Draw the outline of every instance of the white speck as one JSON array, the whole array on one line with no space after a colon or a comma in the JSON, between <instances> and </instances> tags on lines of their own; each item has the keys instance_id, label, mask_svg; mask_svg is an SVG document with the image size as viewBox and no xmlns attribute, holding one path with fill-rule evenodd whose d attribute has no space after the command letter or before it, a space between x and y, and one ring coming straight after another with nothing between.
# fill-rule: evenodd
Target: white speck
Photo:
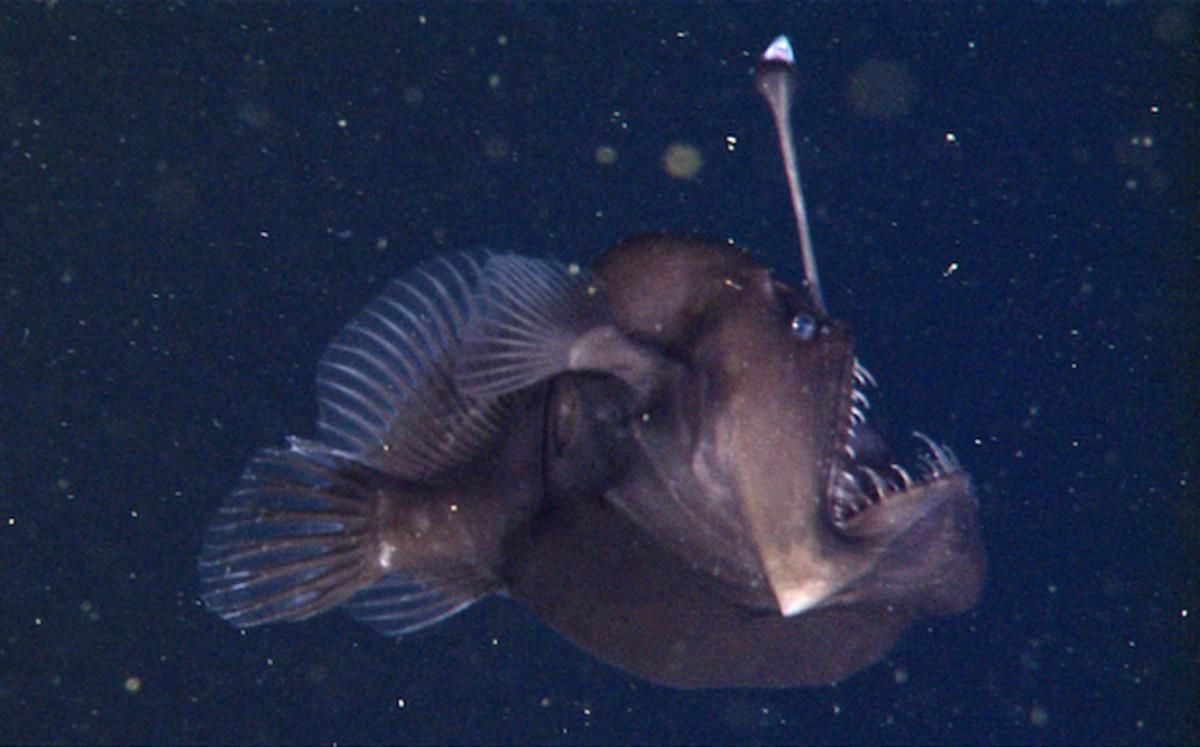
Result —
<instances>
[{"instance_id":1,"label":"white speck","mask_svg":"<svg viewBox=\"0 0 1200 747\"><path fill-rule=\"evenodd\" d=\"M396 549L394 545L384 542L381 546L378 559L378 563L381 568L388 569L392 568L392 558Z\"/></svg>"}]
</instances>

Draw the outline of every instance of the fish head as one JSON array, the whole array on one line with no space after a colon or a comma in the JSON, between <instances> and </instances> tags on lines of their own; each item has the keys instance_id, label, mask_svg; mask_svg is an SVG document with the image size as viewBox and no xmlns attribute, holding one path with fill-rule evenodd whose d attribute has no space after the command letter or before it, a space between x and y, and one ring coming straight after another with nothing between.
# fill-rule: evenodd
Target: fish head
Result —
<instances>
[{"instance_id":1,"label":"fish head","mask_svg":"<svg viewBox=\"0 0 1200 747\"><path fill-rule=\"evenodd\" d=\"M913 614L952 614L972 607L979 594L984 566L975 490L949 449L922 436L928 451L918 468L904 468L867 421L866 387L874 380L857 362L849 326L819 313L806 293L787 285L732 244L690 236L655 234L622 242L596 265L618 328L630 338L659 352L669 371L633 426L648 465L612 490L612 500L700 568L737 582L742 599L789 616L836 605L880 605L911 610Z\"/></svg>"}]
</instances>

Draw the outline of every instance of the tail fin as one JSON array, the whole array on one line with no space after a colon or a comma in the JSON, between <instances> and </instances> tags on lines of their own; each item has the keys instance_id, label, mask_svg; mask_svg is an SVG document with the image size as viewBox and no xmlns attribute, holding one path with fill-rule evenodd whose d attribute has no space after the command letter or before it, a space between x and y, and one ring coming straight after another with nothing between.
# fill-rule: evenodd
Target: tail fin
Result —
<instances>
[{"instance_id":1,"label":"tail fin","mask_svg":"<svg viewBox=\"0 0 1200 747\"><path fill-rule=\"evenodd\" d=\"M402 563L380 562L382 548L374 524L380 499L380 472L345 453L315 442L292 438L289 450L264 449L250 461L238 486L208 528L199 563L203 601L212 611L241 628L275 622L302 620L350 601L350 611L389 636L410 631L447 618L495 588L486 574L463 564L443 565L437 569L404 568Z\"/></svg>"}]
</instances>

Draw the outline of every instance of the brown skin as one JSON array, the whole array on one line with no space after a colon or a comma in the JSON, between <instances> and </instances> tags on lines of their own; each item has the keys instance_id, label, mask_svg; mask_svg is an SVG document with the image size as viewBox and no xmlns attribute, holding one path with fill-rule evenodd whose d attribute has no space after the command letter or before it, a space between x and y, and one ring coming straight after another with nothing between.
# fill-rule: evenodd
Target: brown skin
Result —
<instances>
[{"instance_id":1,"label":"brown skin","mask_svg":"<svg viewBox=\"0 0 1200 747\"><path fill-rule=\"evenodd\" d=\"M782 295L789 293L743 253L722 243L688 237L654 235L619 244L596 265L620 332L650 349L643 367L658 367L657 383L627 422L634 446L624 471L593 492L551 483L547 510L533 531L511 544L505 572L512 596L526 602L561 632L597 656L647 678L677 687L786 686L832 683L881 658L915 617L968 609L978 595L983 563L970 480L960 472L891 496L839 528L830 520L827 496L835 455L842 453L852 385L853 357L849 336L841 325L825 319L811 340L792 336ZM587 403L605 395L576 393L572 373L555 380L550 401L573 400L572 434L594 445L612 437L612 425L587 422ZM633 389L656 377L642 373L626 381ZM547 433L557 432L551 405Z\"/></svg>"},{"instance_id":2,"label":"brown skin","mask_svg":"<svg viewBox=\"0 0 1200 747\"><path fill-rule=\"evenodd\" d=\"M289 448L260 451L210 527L199 566L208 607L240 627L305 618L348 601L348 610L390 636L432 624L488 593L503 592L531 606L545 621L597 657L648 679L677 687L782 687L834 683L882 657L915 618L967 610L978 596L984 566L976 500L969 478L935 444L929 479L869 494L861 487L862 467L889 471L887 462L851 463L848 449L871 440L850 434L855 358L846 327L813 311L812 304L729 244L690 236L655 234L620 243L598 263L593 286L560 285L553 318L569 317L588 302L604 306L568 335L561 367L489 399L466 394L447 371L463 350L459 337L429 346L420 364L397 354L390 324L403 324L400 313L378 304L348 328L352 355L333 354L351 368L372 361L359 376L325 380L336 397L342 385L350 415L387 425L376 441L370 433L354 436L369 449L349 454L321 442L292 439ZM434 308L433 317L465 314L464 302L451 299ZM553 286L547 263L524 265ZM546 316L506 316L510 326ZM457 271L481 277L459 256ZM390 394L392 386L408 388L410 396Z\"/></svg>"}]
</instances>

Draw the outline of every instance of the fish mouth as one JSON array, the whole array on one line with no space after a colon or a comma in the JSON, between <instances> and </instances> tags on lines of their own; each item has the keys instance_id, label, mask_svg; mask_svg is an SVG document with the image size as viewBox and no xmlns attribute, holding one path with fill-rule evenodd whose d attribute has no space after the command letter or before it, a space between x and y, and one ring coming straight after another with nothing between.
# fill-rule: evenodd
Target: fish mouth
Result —
<instances>
[{"instance_id":1,"label":"fish mouth","mask_svg":"<svg viewBox=\"0 0 1200 747\"><path fill-rule=\"evenodd\" d=\"M920 431L911 432L923 448L914 465L906 467L866 419L870 404L864 389L876 386L875 379L859 361L854 359L852 384L846 407L845 426L833 460L826 505L827 517L834 527L844 534L854 534L855 526L864 522L866 516L887 503L899 500L962 471L957 458L949 446L936 441Z\"/></svg>"}]
</instances>

